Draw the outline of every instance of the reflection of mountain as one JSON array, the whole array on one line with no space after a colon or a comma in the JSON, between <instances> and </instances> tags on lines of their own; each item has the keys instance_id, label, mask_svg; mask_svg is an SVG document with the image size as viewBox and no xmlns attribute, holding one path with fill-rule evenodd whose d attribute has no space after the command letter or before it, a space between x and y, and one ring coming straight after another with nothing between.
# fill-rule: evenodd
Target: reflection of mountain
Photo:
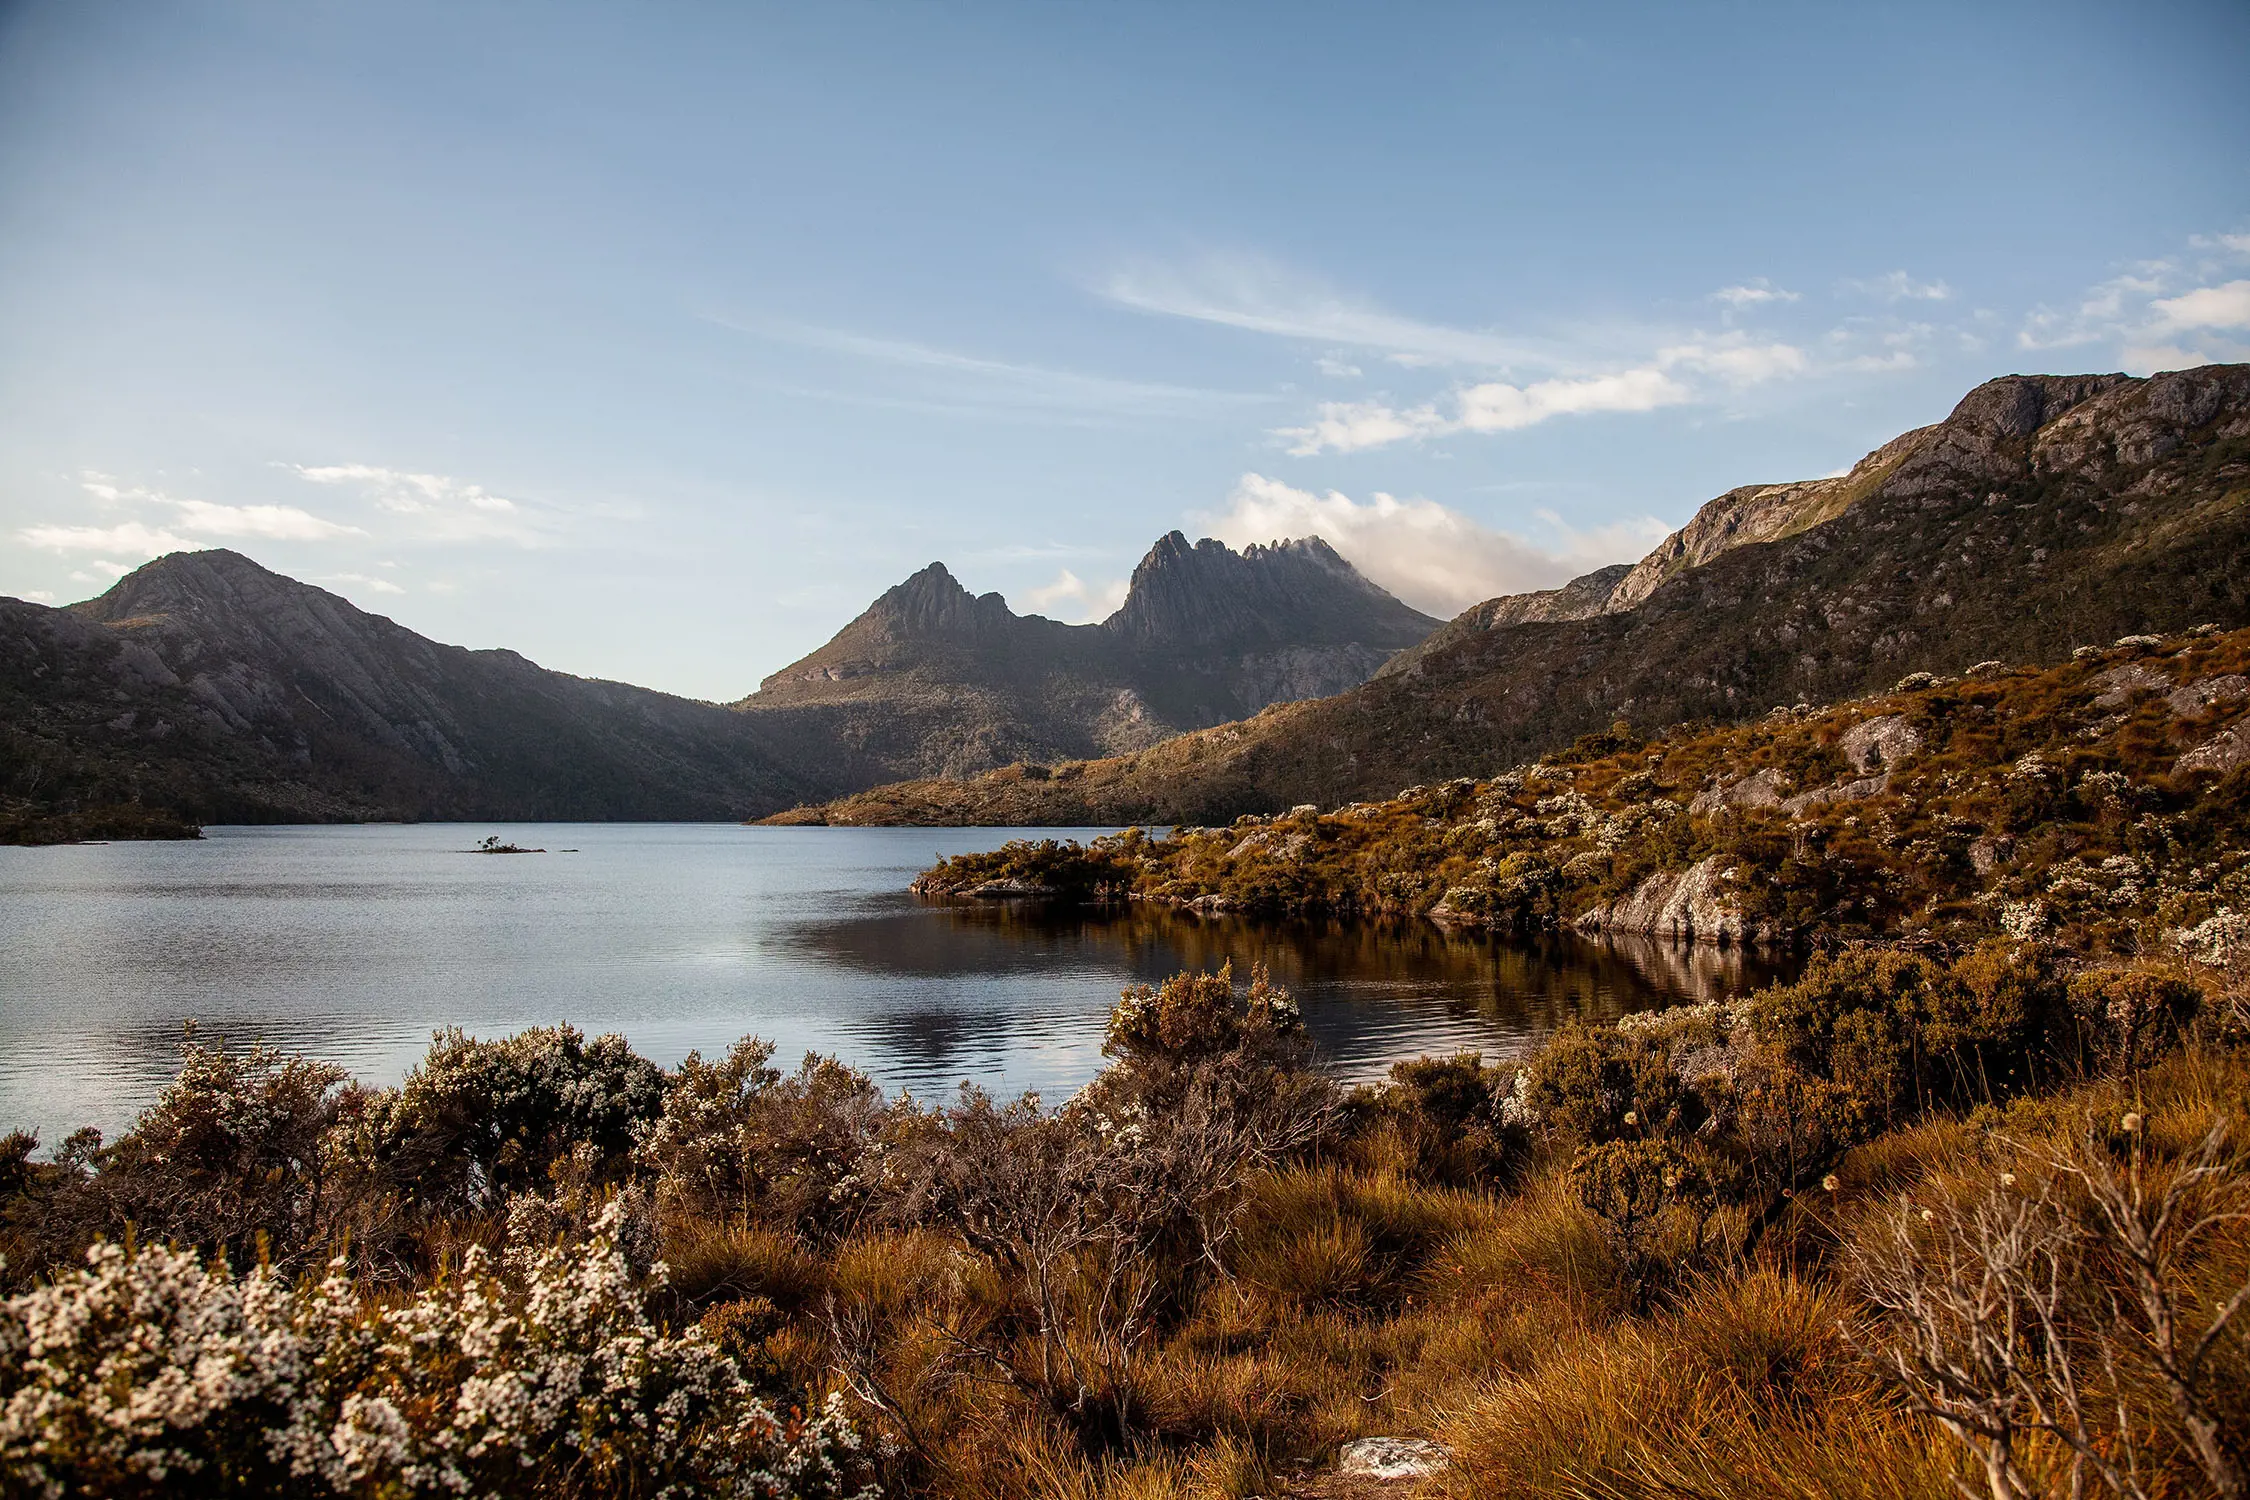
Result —
<instances>
[{"instance_id":1,"label":"reflection of mountain","mask_svg":"<svg viewBox=\"0 0 2250 1500\"><path fill-rule=\"evenodd\" d=\"M1578 1016L1611 1016L1655 1005L1735 994L1786 975L1789 962L1709 947L1682 949L1655 939L1587 939L1567 932L1513 941L1446 932L1426 924L1270 923L1145 906L1090 913L999 903L931 906L801 926L785 940L815 962L872 976L929 979L1053 975L1058 984L1082 984L1087 974L1125 974L1150 983L1183 969L1212 970L1230 961L1242 978L1258 963L1304 1001L1310 1027L1323 1043L1347 1044L1379 1019L1352 1002L1413 1000L1467 1006L1507 1032L1542 1032ZM972 1015L907 1012L885 1016L880 1023L947 1050L978 1045L985 1027Z\"/></svg>"}]
</instances>

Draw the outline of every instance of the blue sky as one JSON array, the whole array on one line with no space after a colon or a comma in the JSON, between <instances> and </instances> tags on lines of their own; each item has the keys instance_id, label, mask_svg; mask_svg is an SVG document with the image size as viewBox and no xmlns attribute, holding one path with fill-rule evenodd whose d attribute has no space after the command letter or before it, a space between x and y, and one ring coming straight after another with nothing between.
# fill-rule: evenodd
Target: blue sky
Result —
<instances>
[{"instance_id":1,"label":"blue sky","mask_svg":"<svg viewBox=\"0 0 2250 1500\"><path fill-rule=\"evenodd\" d=\"M174 546L229 545L445 641L516 647L546 665L725 700L824 639L881 590L933 558L1023 610L1098 618L1149 541L1174 526L1239 542L1318 530L1402 596L1435 613L1630 557L1727 487L1830 473L2002 372L2156 368L2250 355L2250 7L2232 3L1677 6L108 4L74 0L0 8L0 593L63 602Z\"/></svg>"}]
</instances>

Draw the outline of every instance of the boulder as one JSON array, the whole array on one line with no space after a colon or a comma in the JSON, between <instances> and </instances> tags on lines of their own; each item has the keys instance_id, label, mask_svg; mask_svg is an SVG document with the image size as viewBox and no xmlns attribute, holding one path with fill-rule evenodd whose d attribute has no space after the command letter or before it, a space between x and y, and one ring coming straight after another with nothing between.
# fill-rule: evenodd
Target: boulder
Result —
<instances>
[{"instance_id":1,"label":"boulder","mask_svg":"<svg viewBox=\"0 0 2250 1500\"><path fill-rule=\"evenodd\" d=\"M1679 941L1707 942L1719 944L1770 944L1786 941L1788 934L1765 923L1750 921L1726 898L1727 875L1720 870L1718 858L1712 856L1682 871L1661 872L1646 877L1632 893L1610 906L1594 908L1579 918L1577 925L1583 931L1638 933Z\"/></svg>"},{"instance_id":2,"label":"boulder","mask_svg":"<svg viewBox=\"0 0 2250 1500\"><path fill-rule=\"evenodd\" d=\"M1863 776L1895 765L1918 751L1922 745L1922 738L1903 716L1893 714L1864 720L1847 730L1838 743L1839 750L1856 771Z\"/></svg>"}]
</instances>

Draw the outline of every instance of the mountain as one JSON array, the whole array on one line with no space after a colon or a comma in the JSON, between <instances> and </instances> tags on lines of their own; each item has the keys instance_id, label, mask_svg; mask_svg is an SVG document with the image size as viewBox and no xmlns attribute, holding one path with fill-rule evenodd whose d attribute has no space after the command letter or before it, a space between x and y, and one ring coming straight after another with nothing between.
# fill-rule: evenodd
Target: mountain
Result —
<instances>
[{"instance_id":1,"label":"mountain","mask_svg":"<svg viewBox=\"0 0 2250 1500\"><path fill-rule=\"evenodd\" d=\"M1358 688L1038 779L1012 774L898 785L792 816L846 822L1094 823L1219 821L1308 802L1331 805L1388 794L1403 784L1491 773L1625 721L1648 728L1745 719L1778 704L1823 703L1883 690L1912 672L1955 673L1986 659L2045 664L2131 634L2250 623L2250 367L2236 364L2156 375L2006 376L1976 388L1941 422L1901 435L1838 478L1736 489L1714 500L1630 571L1597 573L1554 592L1492 601L1468 611Z\"/></svg>"},{"instance_id":2,"label":"mountain","mask_svg":"<svg viewBox=\"0 0 2250 1500\"><path fill-rule=\"evenodd\" d=\"M858 786L911 776L970 774L1014 763L1041 765L1145 748L1184 731L1250 715L1278 702L1331 695L1365 680L1396 652L1423 640L1438 624L1372 584L1317 536L1234 551L1214 539L1193 543L1176 531L1160 539L1136 567L1124 605L1100 624L1076 626L1011 612L999 594L971 595L937 562L890 590L820 649L769 677L736 708L797 755L823 758Z\"/></svg>"},{"instance_id":3,"label":"mountain","mask_svg":"<svg viewBox=\"0 0 2250 1500\"><path fill-rule=\"evenodd\" d=\"M543 669L510 650L474 651L433 642L323 590L280 576L229 550L173 554L144 565L96 599L60 609L0 598L0 807L66 812L117 804L163 807L199 821L308 821L378 819L716 819L755 815L847 784L803 778L763 739L756 721L711 704Z\"/></svg>"}]
</instances>

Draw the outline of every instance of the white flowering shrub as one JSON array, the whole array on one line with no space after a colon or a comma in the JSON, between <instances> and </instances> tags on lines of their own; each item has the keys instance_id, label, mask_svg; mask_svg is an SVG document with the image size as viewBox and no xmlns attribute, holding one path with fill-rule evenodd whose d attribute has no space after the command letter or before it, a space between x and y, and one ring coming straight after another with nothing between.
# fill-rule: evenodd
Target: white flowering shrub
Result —
<instances>
[{"instance_id":1,"label":"white flowering shrub","mask_svg":"<svg viewBox=\"0 0 2250 1500\"><path fill-rule=\"evenodd\" d=\"M2250 970L2250 913L2238 913L2223 907L2214 916L2169 936L2182 953L2199 963L2226 970Z\"/></svg>"},{"instance_id":2,"label":"white flowering shrub","mask_svg":"<svg viewBox=\"0 0 2250 1500\"><path fill-rule=\"evenodd\" d=\"M338 1267L308 1291L262 1267L242 1277L172 1249L95 1246L85 1267L0 1305L0 1490L40 1495L229 1494L658 1496L825 1500L853 1493L862 1470L856 1434L834 1405L811 1418L780 1414L753 1393L734 1364L697 1329L676 1337L653 1324L618 1238L622 1215L609 1211L584 1243L515 1248L503 1269L473 1249L458 1274L389 1308L362 1303Z\"/></svg>"}]
</instances>

